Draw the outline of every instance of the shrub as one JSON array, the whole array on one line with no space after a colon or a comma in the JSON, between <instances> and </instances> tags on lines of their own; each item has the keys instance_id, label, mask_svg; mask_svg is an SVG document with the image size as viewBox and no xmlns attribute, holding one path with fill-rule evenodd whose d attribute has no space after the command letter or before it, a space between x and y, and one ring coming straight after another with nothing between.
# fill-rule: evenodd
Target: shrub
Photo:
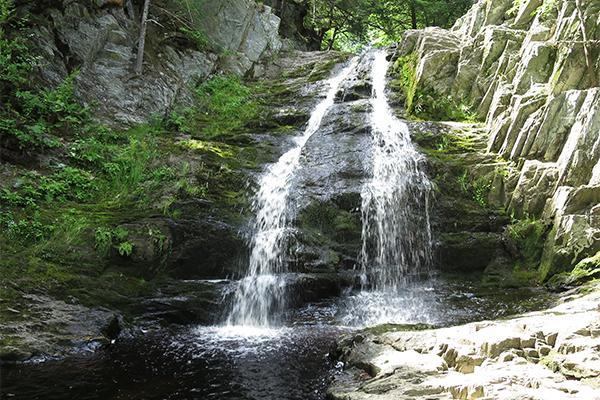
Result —
<instances>
[{"instance_id":1,"label":"shrub","mask_svg":"<svg viewBox=\"0 0 600 400\"><path fill-rule=\"evenodd\" d=\"M252 90L237 77L233 75L219 75L199 85L195 90L196 98L196 106L192 108L186 108L173 112L169 119L170 124L182 132L211 138L221 135L229 135L238 132L252 121L258 117L260 109L258 102L253 98Z\"/></svg>"},{"instance_id":2,"label":"shrub","mask_svg":"<svg viewBox=\"0 0 600 400\"><path fill-rule=\"evenodd\" d=\"M465 170L462 174L457 177L457 183L462 192L470 196L477 204L483 208L488 207L488 197L492 183L490 179L485 177L480 177L474 180L471 179L469 175L469 171Z\"/></svg>"},{"instance_id":3,"label":"shrub","mask_svg":"<svg viewBox=\"0 0 600 400\"><path fill-rule=\"evenodd\" d=\"M131 255L133 251L133 244L127 241L123 242L121 242L117 247L117 249L118 253L122 256L127 257L131 256Z\"/></svg>"},{"instance_id":4,"label":"shrub","mask_svg":"<svg viewBox=\"0 0 600 400\"><path fill-rule=\"evenodd\" d=\"M9 0L0 0L0 135L3 139L2 145L16 147L22 150L58 147L60 143L58 137L70 134L80 128L88 118L87 110L73 100L73 85L76 73L69 75L62 84L55 88L39 90L33 90L31 84L32 72L38 61L30 52L24 40L23 20L13 17L13 3Z\"/></svg>"}]
</instances>

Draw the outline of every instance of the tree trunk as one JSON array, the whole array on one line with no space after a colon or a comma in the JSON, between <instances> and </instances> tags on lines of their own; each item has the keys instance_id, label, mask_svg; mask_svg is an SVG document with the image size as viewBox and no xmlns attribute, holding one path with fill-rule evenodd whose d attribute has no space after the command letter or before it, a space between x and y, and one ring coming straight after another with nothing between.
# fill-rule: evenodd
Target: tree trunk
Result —
<instances>
[{"instance_id":1,"label":"tree trunk","mask_svg":"<svg viewBox=\"0 0 600 400\"><path fill-rule=\"evenodd\" d=\"M134 70L136 74L141 75L143 68L144 49L145 45L145 40L147 24L148 13L150 4L150 0L145 0L144 5L141 22L140 29L140 35L138 43L138 50L136 62Z\"/></svg>"},{"instance_id":2,"label":"tree trunk","mask_svg":"<svg viewBox=\"0 0 600 400\"><path fill-rule=\"evenodd\" d=\"M335 27L330 42L328 46L328 50L331 51L333 48L336 38L338 31L337 27Z\"/></svg>"},{"instance_id":3,"label":"tree trunk","mask_svg":"<svg viewBox=\"0 0 600 400\"><path fill-rule=\"evenodd\" d=\"M417 25L416 6L416 2L415 0L411 0L410 6L411 18L411 23L412 29L417 29Z\"/></svg>"}]
</instances>

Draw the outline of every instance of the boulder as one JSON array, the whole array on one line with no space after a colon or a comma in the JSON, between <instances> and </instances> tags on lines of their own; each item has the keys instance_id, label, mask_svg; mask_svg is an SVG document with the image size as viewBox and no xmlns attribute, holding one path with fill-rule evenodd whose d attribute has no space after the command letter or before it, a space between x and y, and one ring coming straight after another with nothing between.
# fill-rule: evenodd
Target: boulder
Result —
<instances>
[{"instance_id":1,"label":"boulder","mask_svg":"<svg viewBox=\"0 0 600 400\"><path fill-rule=\"evenodd\" d=\"M597 349L600 342L598 325L600 293L596 284L587 294L578 294L565 297L562 304L547 310L529 313L502 320L478 322L449 328L371 333L350 333L340 340L332 354L344 361L344 370L337 374L327 394L332 398L341 400L404 399L424 398L437 400L486 398L493 399L549 398L578 400L599 399L596 384L600 372Z\"/></svg>"}]
</instances>

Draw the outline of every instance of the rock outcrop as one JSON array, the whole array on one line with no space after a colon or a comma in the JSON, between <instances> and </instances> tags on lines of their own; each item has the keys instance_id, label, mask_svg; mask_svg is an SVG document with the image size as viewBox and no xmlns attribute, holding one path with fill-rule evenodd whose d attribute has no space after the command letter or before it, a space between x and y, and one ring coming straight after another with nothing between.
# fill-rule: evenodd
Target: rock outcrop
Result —
<instances>
[{"instance_id":1,"label":"rock outcrop","mask_svg":"<svg viewBox=\"0 0 600 400\"><path fill-rule=\"evenodd\" d=\"M300 134L333 69L348 59L348 55L336 52L310 52L289 51L272 60L260 60L253 68L253 75L261 78L255 84L261 87L270 85L268 92L260 92L263 115L225 143L191 139L188 135L172 133L163 137L170 153L159 153L171 166L186 167L183 185L206 181L202 174L216 164L220 175L211 178L212 190L202 195L186 194L176 181L155 188L157 202L141 212L127 210L114 216L117 223L110 233L105 254L94 241L95 225L84 234L80 245L67 251L73 258L62 262L77 264L72 268L78 278L51 291L44 285L36 286L35 296L17 282L10 284L9 296L2 292L0 316L0 361L21 361L35 357L59 357L75 351L92 351L115 337L112 320L117 319L127 330L130 324L156 326L167 324L220 323L224 313L224 299L236 283L228 279L246 275L248 250L244 232L251 217L251 187L266 165L274 161L292 145L293 136ZM314 260L297 268L289 277L290 305L300 305L340 294L344 288L353 285L352 274L335 274L331 257L324 268L314 268ZM323 254L332 254L327 243L318 242ZM118 250L123 241L129 244L129 251ZM349 104L339 103L340 113L345 112ZM211 143L214 147L186 145ZM315 152L319 147L316 141L311 147ZM329 190L323 198L335 195ZM167 198L166 206L157 205ZM33 279L25 275L24 280Z\"/></svg>"},{"instance_id":2,"label":"rock outcrop","mask_svg":"<svg viewBox=\"0 0 600 400\"><path fill-rule=\"evenodd\" d=\"M123 127L146 122L152 117L165 115L175 103L186 103L192 98L192 84L205 79L214 72L221 71L243 75L248 74L258 61L278 51L282 47L278 32L280 20L268 6L260 5L251 0L221 0L201 3L200 8L185 24L180 16L182 4L177 1L158 2L151 7L145 50L144 73L138 77L133 71L139 34L139 13L134 5L131 11L119 7L105 6L100 2L68 1L64 0L47 9L27 2L22 8L31 10L36 19L31 34L40 60L40 74L43 81L53 86L63 81L68 74L78 70L75 82L76 93L81 102L92 107L96 118L111 127ZM180 29L188 25L187 31Z\"/></svg>"},{"instance_id":3,"label":"rock outcrop","mask_svg":"<svg viewBox=\"0 0 600 400\"><path fill-rule=\"evenodd\" d=\"M541 219L552 225L539 268L539 280L545 280L555 273L571 269L581 259L592 256L600 250L600 101L600 24L598 20L600 4L592 0L570 1L565 0L485 1L481 0L450 30L435 28L407 31L397 49L396 56L414 60L415 68L410 96L413 103L422 99L442 99L457 106L470 106L484 122L490 133L487 150L508 163L508 173L494 178L494 186L503 190L502 204L517 218Z\"/></svg>"},{"instance_id":4,"label":"rock outcrop","mask_svg":"<svg viewBox=\"0 0 600 400\"><path fill-rule=\"evenodd\" d=\"M390 399L502 399L574 399L589 400L600 399L597 387L600 377L600 360L597 349L600 343L600 295L596 288L593 293L586 295L572 294L564 298L561 304L549 310L527 314L503 321L484 321L444 329L374 334L368 332L350 335L340 341L333 353L343 364L344 368L328 392L329 398L337 400Z\"/></svg>"},{"instance_id":5,"label":"rock outcrop","mask_svg":"<svg viewBox=\"0 0 600 400\"><path fill-rule=\"evenodd\" d=\"M264 3L272 7L274 13L280 17L281 21L279 33L283 40L284 47L289 47L301 50L318 50L322 47L317 33L305 27L305 19L309 13L310 4L302 0L265 0Z\"/></svg>"}]
</instances>

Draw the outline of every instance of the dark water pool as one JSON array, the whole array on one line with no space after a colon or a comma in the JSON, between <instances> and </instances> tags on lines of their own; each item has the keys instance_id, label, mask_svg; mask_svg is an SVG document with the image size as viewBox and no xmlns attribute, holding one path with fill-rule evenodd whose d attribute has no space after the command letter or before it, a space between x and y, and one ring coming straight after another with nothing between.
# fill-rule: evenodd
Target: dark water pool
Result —
<instances>
[{"instance_id":1,"label":"dark water pool","mask_svg":"<svg viewBox=\"0 0 600 400\"><path fill-rule=\"evenodd\" d=\"M263 332L263 336L239 336L245 332L225 332L221 329L203 328L164 330L122 341L89 357L76 357L61 361L14 367L3 371L3 398L28 399L280 399L320 399L331 375L332 365L326 356L327 350L338 333L334 327L308 327L304 326Z\"/></svg>"},{"instance_id":2,"label":"dark water pool","mask_svg":"<svg viewBox=\"0 0 600 400\"><path fill-rule=\"evenodd\" d=\"M291 314L286 327L270 330L254 330L250 328L184 327L161 329L134 335L89 355L75 356L62 360L2 367L0 398L57 400L70 399L94 400L117 399L172 399L323 400L327 386L336 371L335 363L326 356L338 335L356 328L344 327L345 323L374 322L370 316L381 300L379 295L369 296L349 293L344 298L307 306ZM461 278L460 282L436 280L412 286L393 301L383 300L397 309L398 323L428 323L441 326L499 317L545 307L551 300L547 293L532 289L484 289Z\"/></svg>"}]
</instances>

